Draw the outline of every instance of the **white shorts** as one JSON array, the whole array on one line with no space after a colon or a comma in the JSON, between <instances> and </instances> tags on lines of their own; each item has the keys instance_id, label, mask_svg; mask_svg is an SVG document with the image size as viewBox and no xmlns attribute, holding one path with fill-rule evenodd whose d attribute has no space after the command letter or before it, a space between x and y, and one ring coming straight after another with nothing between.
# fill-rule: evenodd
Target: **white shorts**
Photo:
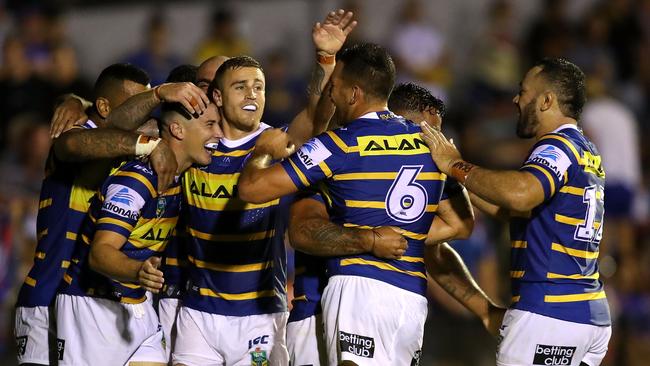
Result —
<instances>
[{"instance_id":1,"label":"white shorts","mask_svg":"<svg viewBox=\"0 0 650 366\"><path fill-rule=\"evenodd\" d=\"M288 317L288 312L245 316L226 316L208 313L182 306L179 312L176 325L177 329L177 335L172 354L173 364L183 364L189 366L220 365L253 365L288 366L288 353L286 347L286 325Z\"/></svg>"},{"instance_id":2,"label":"white shorts","mask_svg":"<svg viewBox=\"0 0 650 366\"><path fill-rule=\"evenodd\" d=\"M50 315L51 308L47 306L38 306L34 307L17 307L15 317L14 332L17 344L17 356L18 364L30 363L50 365L50 360L56 360L56 333L54 321L55 317ZM49 322L52 318L52 323Z\"/></svg>"},{"instance_id":3,"label":"white shorts","mask_svg":"<svg viewBox=\"0 0 650 366\"><path fill-rule=\"evenodd\" d=\"M600 364L606 353L611 333L611 326L599 326L570 322L516 309L509 309L505 314L503 322L499 331L501 340L497 349L497 366L549 365L557 365L578 366L582 361L590 366L596 366Z\"/></svg>"},{"instance_id":4,"label":"white shorts","mask_svg":"<svg viewBox=\"0 0 650 366\"><path fill-rule=\"evenodd\" d=\"M155 362L166 363L162 332L157 316L149 298L140 304L125 304L106 299L58 294L57 299L57 332L59 344L59 365L72 365L79 366L88 365L107 366L124 365L130 362Z\"/></svg>"},{"instance_id":5,"label":"white shorts","mask_svg":"<svg viewBox=\"0 0 650 366\"><path fill-rule=\"evenodd\" d=\"M180 309L180 300L176 298L161 298L158 303L158 315L164 337L165 350L167 358L170 362L172 349L176 336L176 328L175 326L178 312Z\"/></svg>"},{"instance_id":6,"label":"white shorts","mask_svg":"<svg viewBox=\"0 0 650 366\"><path fill-rule=\"evenodd\" d=\"M302 320L287 323L287 345L291 366L304 366L308 365L315 366L323 366L327 365L327 355L325 345L325 339L324 328L322 320L322 313Z\"/></svg>"},{"instance_id":7,"label":"white shorts","mask_svg":"<svg viewBox=\"0 0 650 366\"><path fill-rule=\"evenodd\" d=\"M420 359L424 327L427 315L427 301L425 297L396 287L381 281L358 276L346 276L338 275L330 278L322 296L322 304L329 364L333 366L345 360L353 361L358 365L385 365L389 366L402 365L410 365Z\"/></svg>"}]
</instances>

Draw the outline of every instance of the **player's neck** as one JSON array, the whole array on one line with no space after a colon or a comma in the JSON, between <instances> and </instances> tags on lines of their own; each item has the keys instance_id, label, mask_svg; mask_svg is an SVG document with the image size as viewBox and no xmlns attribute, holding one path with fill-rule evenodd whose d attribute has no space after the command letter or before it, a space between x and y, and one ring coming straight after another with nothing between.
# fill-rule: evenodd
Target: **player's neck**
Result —
<instances>
[{"instance_id":1,"label":"player's neck","mask_svg":"<svg viewBox=\"0 0 650 366\"><path fill-rule=\"evenodd\" d=\"M548 133L550 133L558 128L563 125L570 124L577 125L577 121L575 119L561 115L555 117L551 119L550 118L545 121L541 123L536 135L536 140L538 140Z\"/></svg>"},{"instance_id":2,"label":"player's neck","mask_svg":"<svg viewBox=\"0 0 650 366\"><path fill-rule=\"evenodd\" d=\"M369 103L361 105L354 109L352 115L352 120L356 119L368 113L388 110L387 104L384 100L384 102Z\"/></svg>"},{"instance_id":3,"label":"player's neck","mask_svg":"<svg viewBox=\"0 0 650 366\"><path fill-rule=\"evenodd\" d=\"M106 119L100 116L94 109L95 108L90 108L91 110L88 114L88 118L94 122L98 127L105 127L105 125Z\"/></svg>"},{"instance_id":4,"label":"player's neck","mask_svg":"<svg viewBox=\"0 0 650 366\"><path fill-rule=\"evenodd\" d=\"M229 122L224 119L222 125L221 123L223 133L225 138L229 140L238 140L246 137L254 133L259 129L260 125L259 121L254 124L252 129L248 126L239 126L235 123Z\"/></svg>"},{"instance_id":5,"label":"player's neck","mask_svg":"<svg viewBox=\"0 0 650 366\"><path fill-rule=\"evenodd\" d=\"M167 143L174 154L177 164L177 168L176 175L180 175L191 166L193 162L189 156L186 152L179 140L171 138L167 138L163 135L163 140Z\"/></svg>"}]
</instances>

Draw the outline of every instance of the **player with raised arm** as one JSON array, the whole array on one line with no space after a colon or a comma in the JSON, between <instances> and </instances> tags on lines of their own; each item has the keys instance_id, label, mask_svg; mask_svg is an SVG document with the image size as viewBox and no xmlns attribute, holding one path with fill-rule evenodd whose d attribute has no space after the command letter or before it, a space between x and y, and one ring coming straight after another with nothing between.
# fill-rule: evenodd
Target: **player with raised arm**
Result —
<instances>
[{"instance_id":1,"label":"player with raised arm","mask_svg":"<svg viewBox=\"0 0 650 366\"><path fill-rule=\"evenodd\" d=\"M472 202L485 212L510 218L512 303L504 318L500 331L501 340L497 353L497 366L552 364L598 366L605 355L611 332L611 320L603 284L599 279L597 258L603 229L605 173L597 149L582 133L577 125L585 99L585 76L577 66L563 59L543 59L529 70L522 81L518 95L513 100L519 111L517 135L522 138L535 138L536 142L519 171L496 171L477 166L463 160L456 148L437 130L423 126L423 136L430 147L432 156L442 171L458 179L473 194Z\"/></svg>"},{"instance_id":2,"label":"player with raised arm","mask_svg":"<svg viewBox=\"0 0 650 366\"><path fill-rule=\"evenodd\" d=\"M429 230L435 217L444 221L449 217L435 215L439 206L448 204L447 200L440 202L444 181L444 177L429 156L429 150L419 136L420 127L387 110L387 101L394 84L395 68L389 54L381 47L371 44L360 44L340 52L331 82L330 98L336 107L337 120L345 123L343 127L322 134L308 142L286 160L270 165L272 159L286 155L289 137L280 130L272 130L259 138L252 156L247 163L239 180L239 194L244 201L265 202L323 181L332 202L330 215L332 222L348 227L398 226L408 241L408 247L401 259L385 260L368 253L329 258L327 265L329 281L324 291L322 300L329 364L408 364L419 357L427 311L424 253L425 240L439 241L443 236L430 237ZM444 239L469 236L473 223L472 219L464 221L455 234Z\"/></svg>"},{"instance_id":3,"label":"player with raised arm","mask_svg":"<svg viewBox=\"0 0 650 366\"><path fill-rule=\"evenodd\" d=\"M111 173L92 200L81 231L77 238L75 253L57 298L58 339L60 343L59 365L166 365L168 360L163 349L163 337L157 316L147 292L159 293L164 283L163 273L157 269L160 264L159 254L163 252L168 240L175 229L181 206L180 183L177 178L172 186L160 195L156 190L157 176L148 163L136 159L125 163ZM217 122L217 107L210 103L202 115L191 115L180 103L163 104L160 133L173 152L178 165L177 176L193 164L208 164L211 159L211 152L205 145L216 143L222 135Z\"/></svg>"},{"instance_id":4,"label":"player with raised arm","mask_svg":"<svg viewBox=\"0 0 650 366\"><path fill-rule=\"evenodd\" d=\"M183 176L183 191L187 200L186 211L189 235L190 286L183 299L177 322L177 336L172 356L174 364L191 365L218 364L230 365L246 363L284 365L288 363L285 341L285 330L287 315L286 282L286 256L283 242L289 199L271 200L256 205L246 204L237 197L238 176L261 133L270 127L260 121L265 103L265 79L259 63L246 55L228 59L219 68L209 89L209 93L221 110L224 135L207 168L193 167ZM316 122L318 101L334 67L335 55L356 23L351 14L341 11L329 13L323 24L319 23L312 29L312 38L318 54L310 85L309 105L294 120L288 128L288 133L299 143L325 129L328 118Z\"/></svg>"}]
</instances>

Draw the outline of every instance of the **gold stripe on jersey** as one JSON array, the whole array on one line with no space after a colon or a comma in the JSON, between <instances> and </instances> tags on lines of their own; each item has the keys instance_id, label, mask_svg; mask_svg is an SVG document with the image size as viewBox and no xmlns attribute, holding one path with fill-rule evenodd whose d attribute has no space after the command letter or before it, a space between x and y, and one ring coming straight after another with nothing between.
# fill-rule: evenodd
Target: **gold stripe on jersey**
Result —
<instances>
[{"instance_id":1,"label":"gold stripe on jersey","mask_svg":"<svg viewBox=\"0 0 650 366\"><path fill-rule=\"evenodd\" d=\"M64 268L65 269L69 267L70 263L70 261L64 260L61 263L61 268Z\"/></svg>"},{"instance_id":2,"label":"gold stripe on jersey","mask_svg":"<svg viewBox=\"0 0 650 366\"><path fill-rule=\"evenodd\" d=\"M66 234L66 239L76 241L77 237L77 234L73 232L67 231Z\"/></svg>"},{"instance_id":3,"label":"gold stripe on jersey","mask_svg":"<svg viewBox=\"0 0 650 366\"><path fill-rule=\"evenodd\" d=\"M33 287L35 287L37 282L36 280L28 276L27 276L25 280L25 283L30 286Z\"/></svg>"},{"instance_id":4,"label":"gold stripe on jersey","mask_svg":"<svg viewBox=\"0 0 650 366\"><path fill-rule=\"evenodd\" d=\"M179 266L179 260L176 258L166 258L165 260L165 264L167 265L174 266Z\"/></svg>"},{"instance_id":5,"label":"gold stripe on jersey","mask_svg":"<svg viewBox=\"0 0 650 366\"><path fill-rule=\"evenodd\" d=\"M588 259L597 259L599 255L599 252L592 252L581 250L569 248L557 243L552 243L551 249L555 251L560 252L567 254L571 256L583 258Z\"/></svg>"},{"instance_id":6,"label":"gold stripe on jersey","mask_svg":"<svg viewBox=\"0 0 650 366\"><path fill-rule=\"evenodd\" d=\"M520 300L520 296L518 294L517 296L513 296L511 299L511 302L514 303L519 301Z\"/></svg>"},{"instance_id":7,"label":"gold stripe on jersey","mask_svg":"<svg viewBox=\"0 0 650 366\"><path fill-rule=\"evenodd\" d=\"M275 230L264 231L260 232L241 234L210 234L198 231L192 228L188 228L190 235L197 238L214 242L237 242L259 240L270 238L275 235Z\"/></svg>"},{"instance_id":8,"label":"gold stripe on jersey","mask_svg":"<svg viewBox=\"0 0 650 366\"><path fill-rule=\"evenodd\" d=\"M51 205L52 203L52 198L48 198L50 199L45 199L40 201L39 204L39 209L42 209L47 207Z\"/></svg>"},{"instance_id":9,"label":"gold stripe on jersey","mask_svg":"<svg viewBox=\"0 0 650 366\"><path fill-rule=\"evenodd\" d=\"M525 273L525 271L510 271L510 277L513 278L520 278L524 277Z\"/></svg>"},{"instance_id":10,"label":"gold stripe on jersey","mask_svg":"<svg viewBox=\"0 0 650 366\"><path fill-rule=\"evenodd\" d=\"M347 180L393 180L397 178L397 172L366 172L364 173L346 173L334 175L332 179L336 181ZM444 180L447 178L444 174L436 172L421 172L416 176L416 180Z\"/></svg>"},{"instance_id":11,"label":"gold stripe on jersey","mask_svg":"<svg viewBox=\"0 0 650 366\"><path fill-rule=\"evenodd\" d=\"M421 272L403 270L384 262L363 259L361 258L349 258L340 260L340 266L357 265L366 265L375 267L383 270L387 270L401 273L426 279L426 275Z\"/></svg>"},{"instance_id":12,"label":"gold stripe on jersey","mask_svg":"<svg viewBox=\"0 0 650 366\"><path fill-rule=\"evenodd\" d=\"M273 262L271 261L257 263L236 265L232 264L225 264L213 263L200 260L196 259L192 256L187 257L191 263L195 264L196 267L206 269L213 271L224 272L229 272L238 273L259 271L273 267Z\"/></svg>"},{"instance_id":13,"label":"gold stripe on jersey","mask_svg":"<svg viewBox=\"0 0 650 366\"><path fill-rule=\"evenodd\" d=\"M570 302L583 301L603 299L607 297L604 291L599 291L601 292L587 293L576 294L558 295L546 295L543 300L546 302L558 303L556 302Z\"/></svg>"},{"instance_id":14,"label":"gold stripe on jersey","mask_svg":"<svg viewBox=\"0 0 650 366\"><path fill-rule=\"evenodd\" d=\"M48 228L44 229L37 233L37 240L41 240L44 236L48 234Z\"/></svg>"},{"instance_id":15,"label":"gold stripe on jersey","mask_svg":"<svg viewBox=\"0 0 650 366\"><path fill-rule=\"evenodd\" d=\"M555 221L561 223L569 225L584 225L584 219L569 217L564 215L556 214L555 215ZM593 226L595 229L599 229L601 225L601 223L595 220Z\"/></svg>"},{"instance_id":16,"label":"gold stripe on jersey","mask_svg":"<svg viewBox=\"0 0 650 366\"><path fill-rule=\"evenodd\" d=\"M63 279L66 283L71 284L72 282L72 277L66 273L65 273L63 277Z\"/></svg>"},{"instance_id":17,"label":"gold stripe on jersey","mask_svg":"<svg viewBox=\"0 0 650 366\"><path fill-rule=\"evenodd\" d=\"M120 303L131 304L136 304L143 303L146 299L147 298L146 295L140 298L134 298L124 297L120 298Z\"/></svg>"},{"instance_id":18,"label":"gold stripe on jersey","mask_svg":"<svg viewBox=\"0 0 650 366\"><path fill-rule=\"evenodd\" d=\"M406 256L402 256L397 260L402 261L414 263L424 263L424 259L419 257Z\"/></svg>"},{"instance_id":19,"label":"gold stripe on jersey","mask_svg":"<svg viewBox=\"0 0 650 366\"><path fill-rule=\"evenodd\" d=\"M37 251L36 253L35 251L35 258L38 259L45 259L46 255L46 253L41 251Z\"/></svg>"},{"instance_id":20,"label":"gold stripe on jersey","mask_svg":"<svg viewBox=\"0 0 650 366\"><path fill-rule=\"evenodd\" d=\"M243 293L218 293L208 288L200 288L199 293L204 296L215 297L230 301L235 301L248 300L255 299L263 297L272 297L276 296L275 290L268 290L251 292Z\"/></svg>"},{"instance_id":21,"label":"gold stripe on jersey","mask_svg":"<svg viewBox=\"0 0 650 366\"><path fill-rule=\"evenodd\" d=\"M288 160L291 166L295 172L298 176L302 184L306 186L309 186L310 184L306 177L305 176L302 172L295 164L292 160Z\"/></svg>"},{"instance_id":22,"label":"gold stripe on jersey","mask_svg":"<svg viewBox=\"0 0 650 366\"><path fill-rule=\"evenodd\" d=\"M427 234L421 234L409 231L402 229L402 235L411 239L418 240L425 240L427 236ZM349 223L344 223L344 227L353 227L363 229L371 229L376 228L370 226L360 225Z\"/></svg>"},{"instance_id":23,"label":"gold stripe on jersey","mask_svg":"<svg viewBox=\"0 0 650 366\"><path fill-rule=\"evenodd\" d=\"M565 138L560 136L554 135L546 135L548 136L544 136L537 142L547 139L554 139L559 141L566 145L571 151L573 154L576 160L580 165L584 165L580 156L577 150L574 145Z\"/></svg>"},{"instance_id":24,"label":"gold stripe on jersey","mask_svg":"<svg viewBox=\"0 0 650 366\"><path fill-rule=\"evenodd\" d=\"M552 196L555 192L555 182L551 174L544 169L536 165L532 164L528 164L521 167L524 168L528 167L533 168L541 172L545 175L549 182L550 186L550 195Z\"/></svg>"},{"instance_id":25,"label":"gold stripe on jersey","mask_svg":"<svg viewBox=\"0 0 650 366\"><path fill-rule=\"evenodd\" d=\"M73 185L70 193L69 204L69 208L76 211L84 213L88 212L90 205L90 200L95 193L95 191L90 189L85 188L81 186Z\"/></svg>"},{"instance_id":26,"label":"gold stripe on jersey","mask_svg":"<svg viewBox=\"0 0 650 366\"><path fill-rule=\"evenodd\" d=\"M123 176L132 178L137 180L143 184L149 191L152 197L157 197L157 193L156 190L148 179L139 173L127 171L118 171L118 172L113 175L116 176Z\"/></svg>"},{"instance_id":27,"label":"gold stripe on jersey","mask_svg":"<svg viewBox=\"0 0 650 366\"><path fill-rule=\"evenodd\" d=\"M517 240L519 241L511 241L511 247L514 248L527 248L527 241Z\"/></svg>"},{"instance_id":28,"label":"gold stripe on jersey","mask_svg":"<svg viewBox=\"0 0 650 366\"><path fill-rule=\"evenodd\" d=\"M321 168L321 169L327 178L332 177L332 173L331 170L324 160L317 165Z\"/></svg>"},{"instance_id":29,"label":"gold stripe on jersey","mask_svg":"<svg viewBox=\"0 0 650 366\"><path fill-rule=\"evenodd\" d=\"M243 150L236 150L228 152L214 151L212 155L215 156L239 157L244 156L250 153L255 149L253 148L249 148L251 149Z\"/></svg>"},{"instance_id":30,"label":"gold stripe on jersey","mask_svg":"<svg viewBox=\"0 0 650 366\"><path fill-rule=\"evenodd\" d=\"M167 242L167 239L171 237L174 233L178 217L170 217L168 218L152 218L150 219L140 218L129 237L129 242L138 248L145 248L157 252L163 249Z\"/></svg>"},{"instance_id":31,"label":"gold stripe on jersey","mask_svg":"<svg viewBox=\"0 0 650 366\"><path fill-rule=\"evenodd\" d=\"M306 295L302 295L297 297L296 297L292 300L295 301L307 301L307 297Z\"/></svg>"},{"instance_id":32,"label":"gold stripe on jersey","mask_svg":"<svg viewBox=\"0 0 650 366\"><path fill-rule=\"evenodd\" d=\"M385 209L385 202L381 201L372 201L350 200L345 200L345 204L347 207L358 208L368 208L381 209ZM438 204L426 204L426 212L437 212Z\"/></svg>"},{"instance_id":33,"label":"gold stripe on jersey","mask_svg":"<svg viewBox=\"0 0 650 366\"><path fill-rule=\"evenodd\" d=\"M300 266L302 267L296 267L294 271L294 276L303 275L301 274L305 273L307 268L304 266Z\"/></svg>"},{"instance_id":34,"label":"gold stripe on jersey","mask_svg":"<svg viewBox=\"0 0 650 366\"><path fill-rule=\"evenodd\" d=\"M111 224L119 226L129 231L133 231L134 227L131 225L120 220L109 217L103 217L96 221L97 225L104 224Z\"/></svg>"},{"instance_id":35,"label":"gold stripe on jersey","mask_svg":"<svg viewBox=\"0 0 650 366\"><path fill-rule=\"evenodd\" d=\"M353 146L351 147L346 144L337 134L332 131L326 131L326 133L341 150L346 153L356 152L360 151L358 146Z\"/></svg>"},{"instance_id":36,"label":"gold stripe on jersey","mask_svg":"<svg viewBox=\"0 0 650 366\"><path fill-rule=\"evenodd\" d=\"M173 196L179 194L180 194L180 186L176 186L165 191L161 196L161 197L168 196Z\"/></svg>"},{"instance_id":37,"label":"gold stripe on jersey","mask_svg":"<svg viewBox=\"0 0 650 366\"><path fill-rule=\"evenodd\" d=\"M578 196L584 196L584 189L582 188L571 186L563 186L559 191L559 192ZM603 197L603 193L601 190L597 190L596 193L596 198L598 199L602 199Z\"/></svg>"},{"instance_id":38,"label":"gold stripe on jersey","mask_svg":"<svg viewBox=\"0 0 650 366\"><path fill-rule=\"evenodd\" d=\"M412 155L429 154L430 150L424 141L420 137L418 132L413 134L383 135L377 135L361 136L357 137L357 141L360 156L375 156L398 155Z\"/></svg>"},{"instance_id":39,"label":"gold stripe on jersey","mask_svg":"<svg viewBox=\"0 0 650 366\"><path fill-rule=\"evenodd\" d=\"M597 271L595 274L589 275L576 274L566 275L549 272L547 274L547 278L552 279L586 279L595 280L599 279L599 274Z\"/></svg>"}]
</instances>

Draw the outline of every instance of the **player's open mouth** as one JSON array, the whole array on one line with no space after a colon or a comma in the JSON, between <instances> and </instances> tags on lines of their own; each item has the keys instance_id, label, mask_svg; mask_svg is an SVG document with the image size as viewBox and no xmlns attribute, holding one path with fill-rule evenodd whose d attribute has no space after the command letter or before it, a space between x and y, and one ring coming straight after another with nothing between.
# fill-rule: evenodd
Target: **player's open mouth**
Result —
<instances>
[{"instance_id":1,"label":"player's open mouth","mask_svg":"<svg viewBox=\"0 0 650 366\"><path fill-rule=\"evenodd\" d=\"M216 151L218 146L218 142L209 142L204 145L205 150L209 153L211 154L215 151Z\"/></svg>"},{"instance_id":2,"label":"player's open mouth","mask_svg":"<svg viewBox=\"0 0 650 366\"><path fill-rule=\"evenodd\" d=\"M243 110L250 111L257 111L257 106L253 104L249 104L242 107Z\"/></svg>"}]
</instances>

